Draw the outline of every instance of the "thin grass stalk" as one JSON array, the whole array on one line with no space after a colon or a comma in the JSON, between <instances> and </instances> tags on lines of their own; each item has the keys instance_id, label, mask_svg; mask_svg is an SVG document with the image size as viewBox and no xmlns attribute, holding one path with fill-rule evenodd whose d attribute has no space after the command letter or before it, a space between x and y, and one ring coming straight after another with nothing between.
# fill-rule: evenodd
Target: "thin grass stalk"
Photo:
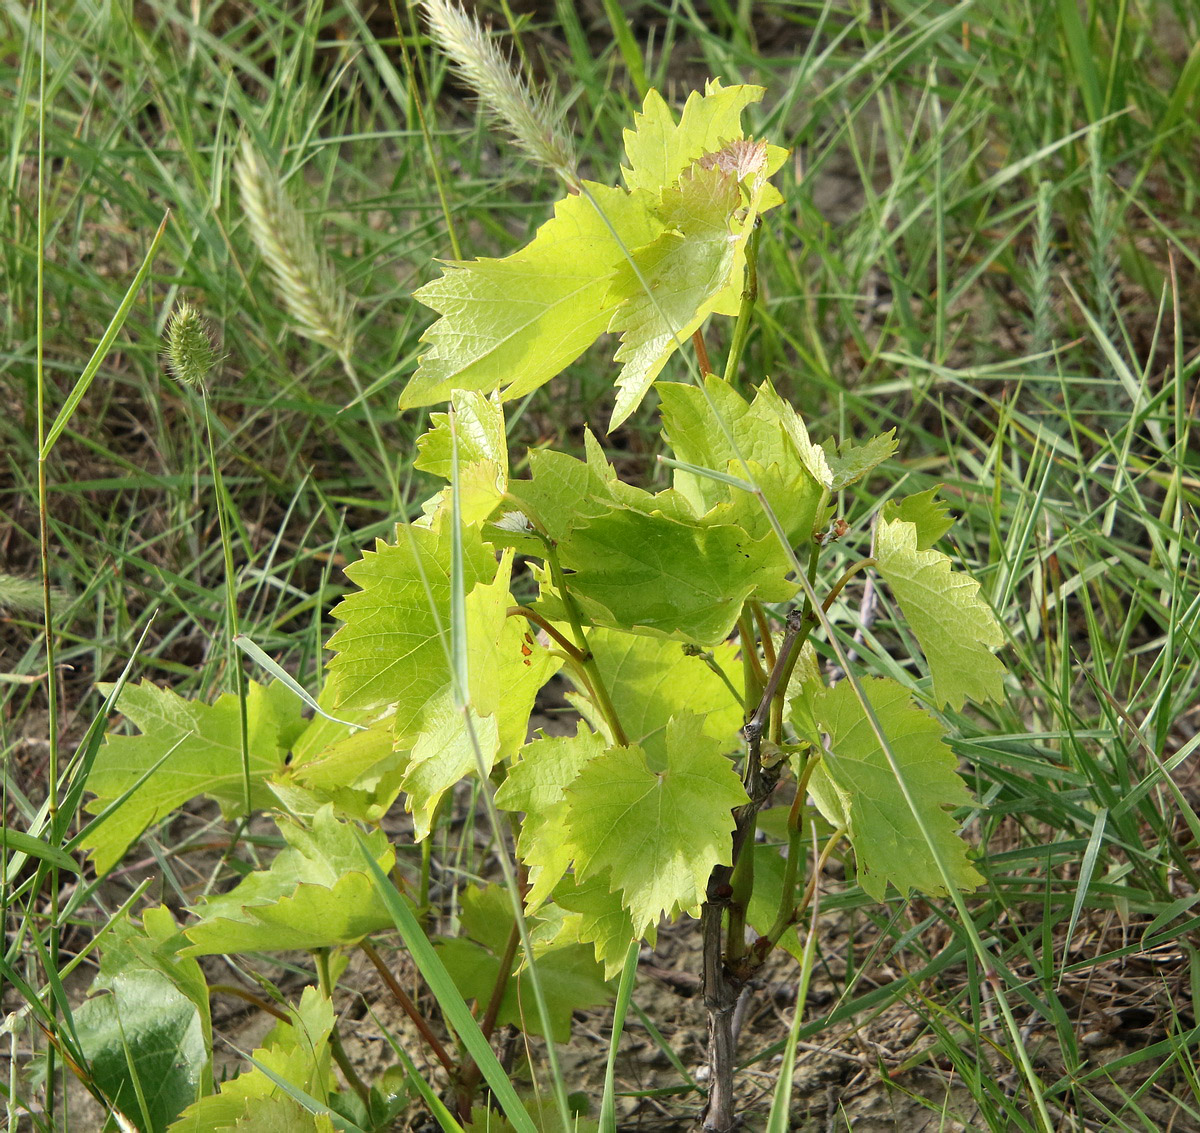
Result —
<instances>
[{"instance_id":1,"label":"thin grass stalk","mask_svg":"<svg viewBox=\"0 0 1200 1133\"><path fill-rule=\"evenodd\" d=\"M37 472L39 545L42 588L42 606L47 676L46 683L48 740L47 793L49 822L52 829L56 828L59 804L59 718L50 560L46 458L45 293L46 193L46 88L47 0L41 0L39 15L40 32L37 167L36 315L35 380L36 385L38 458ZM50 903L48 964L57 972L59 962L59 868L52 863L49 871ZM55 1107L55 1050L52 1043L47 1046L45 1108L48 1119L53 1123ZM56 1005L52 1000L50 1022L55 1023L57 1012Z\"/></svg>"}]
</instances>

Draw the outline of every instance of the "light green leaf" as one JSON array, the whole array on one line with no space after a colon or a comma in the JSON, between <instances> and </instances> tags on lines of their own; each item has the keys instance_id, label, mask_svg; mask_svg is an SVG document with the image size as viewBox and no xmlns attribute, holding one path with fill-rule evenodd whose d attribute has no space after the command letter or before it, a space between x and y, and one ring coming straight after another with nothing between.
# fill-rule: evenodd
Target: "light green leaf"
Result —
<instances>
[{"instance_id":1,"label":"light green leaf","mask_svg":"<svg viewBox=\"0 0 1200 1133\"><path fill-rule=\"evenodd\" d=\"M737 746L737 733L743 722L743 708L726 685L698 656L688 654L678 641L596 628L588 633L588 643L615 710L630 741L644 748L650 767L665 767L666 752L665 733L669 718L687 710L703 718L703 733L731 750ZM736 682L742 679L736 645L723 641L712 648L715 662ZM567 695L596 731L605 732L607 727L602 715L581 692Z\"/></svg>"},{"instance_id":2,"label":"light green leaf","mask_svg":"<svg viewBox=\"0 0 1200 1133\"><path fill-rule=\"evenodd\" d=\"M363 868L363 857L352 825L338 821L327 806L314 815L310 831L282 817L276 820L289 847L277 854L269 869L250 873L231 892L203 901L194 910L200 921L184 930L191 943L187 955L262 951L309 950L356 942L369 933L391 926L391 917ZM395 856L383 832L377 829L365 838L384 871L390 869Z\"/></svg>"},{"instance_id":3,"label":"light green leaf","mask_svg":"<svg viewBox=\"0 0 1200 1133\"><path fill-rule=\"evenodd\" d=\"M658 383L665 432L676 457L686 463L745 478L748 472L761 489L793 545L806 544L824 516L824 506L834 479L823 450L812 442L801 417L765 382L749 403L720 377L709 376L703 389L678 383ZM723 504L733 505L728 517L758 537L772 532L769 522L756 497L724 483L677 468L673 476L676 489L689 500L699 514L706 514Z\"/></svg>"},{"instance_id":4,"label":"light green leaf","mask_svg":"<svg viewBox=\"0 0 1200 1133\"><path fill-rule=\"evenodd\" d=\"M351 713L356 719L344 722L316 714L292 745L290 761L267 782L272 792L292 815L312 816L325 805L332 804L336 815L372 824L379 822L398 796L408 753L394 751L392 720L377 711ZM322 710L332 709L334 682L326 682L317 703Z\"/></svg>"},{"instance_id":5,"label":"light green leaf","mask_svg":"<svg viewBox=\"0 0 1200 1133\"><path fill-rule=\"evenodd\" d=\"M500 391L505 401L525 395L556 375L572 362L606 329L612 310L625 296L610 292L609 278L626 254L605 223L608 219L628 249L650 242L662 228L653 214L654 194L586 184L604 218L584 195L568 196L556 204L554 217L539 229L531 244L508 258L447 263L444 275L418 290L413 296L442 315L422 337L430 347L399 401L402 409L434 404L449 399L453 390Z\"/></svg>"},{"instance_id":6,"label":"light green leaf","mask_svg":"<svg viewBox=\"0 0 1200 1133\"><path fill-rule=\"evenodd\" d=\"M694 90L687 99L679 122L657 90L648 91L641 112L634 115L634 128L624 130L624 142L628 165L621 170L629 190L642 189L655 193L672 184L695 162L705 154L718 150L726 143L744 136L740 117L746 107L763 99L764 87L746 85L723 86L718 78L706 83L704 94Z\"/></svg>"},{"instance_id":7,"label":"light green leaf","mask_svg":"<svg viewBox=\"0 0 1200 1133\"><path fill-rule=\"evenodd\" d=\"M810 698L809 709L819 731L829 736L826 749L810 780L810 790L821 812L833 824L846 827L856 855L859 883L872 898L881 900L889 883L905 896L912 888L929 895L946 895L946 884L921 827L932 837L954 886L970 890L983 882L970 862L949 809L970 805L972 799L956 769L957 761L944 740L943 727L926 712L914 705L906 689L887 678L863 681L864 690L891 749L907 790L922 817L919 823L852 687L845 681ZM792 714L798 728L804 728L804 714ZM821 735L809 736L819 746Z\"/></svg>"},{"instance_id":8,"label":"light green leaf","mask_svg":"<svg viewBox=\"0 0 1200 1133\"><path fill-rule=\"evenodd\" d=\"M897 446L894 428L861 444L848 441L838 445L830 438L823 443L822 447L832 474L831 491L837 491L857 481L895 453Z\"/></svg>"},{"instance_id":9,"label":"light green leaf","mask_svg":"<svg viewBox=\"0 0 1200 1133\"><path fill-rule=\"evenodd\" d=\"M332 614L344 622L327 644L337 654L329 663L337 710L371 711L396 706L398 720L411 720L431 697L449 682L448 645L440 635L448 633L450 606L450 534L448 518L434 527L400 526L396 546L380 542L359 561L346 569L347 576L360 588L336 606ZM463 582L468 591L481 581L490 581L495 571L495 557L473 528L463 530ZM397 734L397 746L407 746L416 735Z\"/></svg>"},{"instance_id":10,"label":"light green leaf","mask_svg":"<svg viewBox=\"0 0 1200 1133\"><path fill-rule=\"evenodd\" d=\"M938 498L939 488L935 488L897 500L888 500L882 508L882 519L887 522L904 521L914 524L917 529L916 543L918 551L928 550L950 530L954 522L944 502Z\"/></svg>"},{"instance_id":11,"label":"light green leaf","mask_svg":"<svg viewBox=\"0 0 1200 1133\"><path fill-rule=\"evenodd\" d=\"M686 524L659 514L649 515L620 508L611 510L571 533L558 549L562 565L573 572L568 586L596 624L618 629L677 636L702 645L716 645L729 635L744 603L752 594L764 601L785 601L793 595L796 587L785 579L791 562L771 535L754 540L742 528L730 525L706 526L697 521Z\"/></svg>"},{"instance_id":12,"label":"light green leaf","mask_svg":"<svg viewBox=\"0 0 1200 1133\"><path fill-rule=\"evenodd\" d=\"M481 717L472 709L464 709L455 704L449 685L426 703L423 713L423 728L413 748L401 786L407 795L406 808L413 814L415 839L422 840L431 832L438 805L444 793L465 777L476 772L481 758L484 769L490 771L500 750L496 716ZM477 760L476 744L480 752Z\"/></svg>"},{"instance_id":13,"label":"light green leaf","mask_svg":"<svg viewBox=\"0 0 1200 1133\"><path fill-rule=\"evenodd\" d=\"M920 549L918 527L914 522L881 519L876 529L875 546L876 569L890 587L929 664L934 703L959 710L967 698L977 701L1002 699L1004 667L991 651L1004 644L1004 634L991 610L979 596L979 583L969 576L953 571L949 557L931 549Z\"/></svg>"},{"instance_id":14,"label":"light green leaf","mask_svg":"<svg viewBox=\"0 0 1200 1133\"><path fill-rule=\"evenodd\" d=\"M95 814L117 799L166 756L165 760L117 810L83 837L82 845L90 849L98 874L106 873L145 829L198 795L218 799L226 813L240 813L245 805L239 706L235 694L223 694L212 705L186 700L170 690L145 682L124 687L119 703L122 713L142 731L138 736L109 735L97 755L87 786L96 796L85 808ZM249 681L247 696L248 740L252 806L269 806L271 798L262 781L281 766L289 731L301 720L299 703L280 683L265 687Z\"/></svg>"},{"instance_id":15,"label":"light green leaf","mask_svg":"<svg viewBox=\"0 0 1200 1133\"><path fill-rule=\"evenodd\" d=\"M603 514L615 500L615 473L607 463L585 462L561 452L546 450L529 453L530 479L513 481L509 485L509 495L527 515L541 526L552 540L560 543L571 530L587 520Z\"/></svg>"},{"instance_id":16,"label":"light green leaf","mask_svg":"<svg viewBox=\"0 0 1200 1133\"><path fill-rule=\"evenodd\" d=\"M330 1133L334 1127L328 1115L307 1112L259 1067L265 1067L286 1083L325 1104L333 1082L328 1041L334 1024L333 1004L311 985L304 989L299 1006L286 1008L290 1021L277 1023L251 1056L257 1067L221 1084L220 1093L199 1099L170 1128L169 1133L206 1133L227 1128L260 1130L264 1133Z\"/></svg>"},{"instance_id":17,"label":"light green leaf","mask_svg":"<svg viewBox=\"0 0 1200 1133\"><path fill-rule=\"evenodd\" d=\"M450 399L455 415L455 430L457 445L460 513L465 524L482 523L494 512L506 490L508 475L508 455L504 416L497 395L488 396L467 390L453 390ZM418 454L413 466L447 480L451 479L454 448L448 413L431 414L432 428L417 440ZM436 497L426 505L426 514L436 510L440 499Z\"/></svg>"},{"instance_id":18,"label":"light green leaf","mask_svg":"<svg viewBox=\"0 0 1200 1133\"><path fill-rule=\"evenodd\" d=\"M647 933L635 930L631 916L623 901L621 893L612 891L611 877L606 873L600 873L581 883L577 877L565 878L554 892L554 902L569 913L561 922L555 940L560 943L571 941L592 945L596 958L604 967L606 981L620 974L630 943L642 935L654 936L653 925Z\"/></svg>"},{"instance_id":19,"label":"light green leaf","mask_svg":"<svg viewBox=\"0 0 1200 1133\"><path fill-rule=\"evenodd\" d=\"M624 364L618 379L618 394L610 429L622 422L639 403L670 356L714 311L733 279L742 243L739 229L731 229L735 212L742 203L741 190L735 176L716 167L704 169L696 165L677 184L664 190L659 213L667 228L657 239L632 251L632 262L619 265L614 278L614 290L629 297L615 312L608 329L623 336L614 359Z\"/></svg>"},{"instance_id":20,"label":"light green leaf","mask_svg":"<svg viewBox=\"0 0 1200 1133\"><path fill-rule=\"evenodd\" d=\"M732 809L746 802L746 793L721 744L705 735L701 718L683 713L668 724L666 769L658 773L651 770L641 747L613 748L586 764L567 790L570 836L579 880L608 871L613 889L620 889L637 934L656 923L661 914L677 907L690 908L703 900L705 882L714 866L731 860Z\"/></svg>"},{"instance_id":21,"label":"light green leaf","mask_svg":"<svg viewBox=\"0 0 1200 1133\"><path fill-rule=\"evenodd\" d=\"M464 777L478 772L477 743L484 768L489 772L496 760L514 755L526 740L529 716L539 690L557 670L562 661L536 642L522 621L505 615L513 601L508 589L513 553L504 553L494 583L478 585L466 598L465 612L471 696L470 719L455 703L448 683L424 704L418 718L397 730L418 733L403 782L419 839L428 836L441 795Z\"/></svg>"},{"instance_id":22,"label":"light green leaf","mask_svg":"<svg viewBox=\"0 0 1200 1133\"><path fill-rule=\"evenodd\" d=\"M505 781L496 794L496 805L508 811L524 813L517 851L529 869L530 888L526 896L526 907L532 913L542 905L566 872L572 859L569 834L566 789L576 778L584 765L601 754L606 746L604 738L580 728L573 737L541 737L523 748L520 759L510 767Z\"/></svg>"}]
</instances>

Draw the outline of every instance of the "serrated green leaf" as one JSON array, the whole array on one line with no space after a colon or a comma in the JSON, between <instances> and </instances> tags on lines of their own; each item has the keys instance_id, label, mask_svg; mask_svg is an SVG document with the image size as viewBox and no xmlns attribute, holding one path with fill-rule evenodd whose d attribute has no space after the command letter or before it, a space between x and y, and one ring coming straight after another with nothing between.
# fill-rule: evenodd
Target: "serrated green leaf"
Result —
<instances>
[{"instance_id":1,"label":"serrated green leaf","mask_svg":"<svg viewBox=\"0 0 1200 1133\"><path fill-rule=\"evenodd\" d=\"M831 491L837 491L857 481L895 453L897 446L894 428L861 444L850 441L838 445L830 438L821 445L832 474Z\"/></svg>"},{"instance_id":2,"label":"serrated green leaf","mask_svg":"<svg viewBox=\"0 0 1200 1133\"><path fill-rule=\"evenodd\" d=\"M364 869L354 826L336 820L329 806L317 812L309 830L281 817L277 821L288 846L275 857L269 869L250 873L230 892L204 901L193 910L200 920L184 930L190 942L187 955L258 951L309 950L356 942L369 933L391 926L392 918ZM390 869L395 856L383 832L377 829L365 838L383 869Z\"/></svg>"},{"instance_id":3,"label":"serrated green leaf","mask_svg":"<svg viewBox=\"0 0 1200 1133\"><path fill-rule=\"evenodd\" d=\"M819 731L829 736L826 748L810 779L810 791L822 812L834 825L845 826L855 852L859 883L872 898L881 900L889 883L905 896L912 888L929 895L946 895L946 883L921 827L932 837L954 887L970 890L983 882L969 861L950 809L970 805L972 798L956 771L957 761L944 739L944 730L936 720L913 703L907 689L888 678L876 678L861 683L891 749L909 795L922 817L918 820L852 686L845 681L812 697L808 707ZM799 729L804 727L803 716L792 715ZM808 736L819 746L820 735Z\"/></svg>"},{"instance_id":4,"label":"serrated green leaf","mask_svg":"<svg viewBox=\"0 0 1200 1133\"><path fill-rule=\"evenodd\" d=\"M196 796L215 798L227 813L240 813L245 804L239 705L235 694L223 694L212 705L186 700L170 690L145 682L124 687L119 703L122 713L142 731L138 736L109 735L97 755L87 785L96 797L85 808L96 814L131 788L143 774L168 757L108 819L84 835L82 845L90 850L98 874L110 869L144 830ZM263 686L249 681L247 696L248 740L252 806L269 806L271 797L262 781L282 764L285 739L300 718L300 705L282 685Z\"/></svg>"},{"instance_id":5,"label":"serrated green leaf","mask_svg":"<svg viewBox=\"0 0 1200 1133\"><path fill-rule=\"evenodd\" d=\"M599 873L609 872L613 889L619 889L638 935L674 907L690 908L702 901L708 876L715 865L731 862L732 809L746 802L746 793L725 752L725 746L705 735L701 718L683 713L668 724L666 769L656 774L648 765L644 751L638 747L613 748L586 764L567 790L568 823L577 874L582 882Z\"/></svg>"},{"instance_id":6,"label":"serrated green leaf","mask_svg":"<svg viewBox=\"0 0 1200 1133\"><path fill-rule=\"evenodd\" d=\"M744 478L749 473L760 487L792 545L807 543L824 515L824 506L834 479L824 452L812 442L801 417L765 382L749 403L720 377L708 376L703 390L691 385L659 383L664 431L678 460ZM678 468L674 474L675 488L690 501L698 514L706 514L723 504L731 505L730 519L757 536L765 536L772 528L756 497L717 481Z\"/></svg>"},{"instance_id":7,"label":"serrated green leaf","mask_svg":"<svg viewBox=\"0 0 1200 1133\"><path fill-rule=\"evenodd\" d=\"M437 951L464 999L487 1003L499 976L499 960L515 922L507 893L496 885L483 889L472 887L463 894L463 925L466 935L438 942ZM536 961L539 981L546 1003L555 1042L567 1042L570 1038L573 1011L601 1005L612 998L601 971L590 950L578 944L559 944L540 952ZM533 1003L526 970L518 970L508 979L497 1019L501 1024L510 1023L529 1034L542 1035L543 1030Z\"/></svg>"},{"instance_id":8,"label":"serrated green leaf","mask_svg":"<svg viewBox=\"0 0 1200 1133\"><path fill-rule=\"evenodd\" d=\"M933 702L959 710L967 698L977 701L1002 699L1004 667L991 651L1004 644L1004 634L993 613L979 596L979 583L967 575L952 570L950 559L936 550L919 548L917 524L903 520L881 520L877 527L875 541L876 568L891 589L930 666Z\"/></svg>"},{"instance_id":9,"label":"serrated green leaf","mask_svg":"<svg viewBox=\"0 0 1200 1133\"><path fill-rule=\"evenodd\" d=\"M563 567L574 572L567 585L595 623L617 629L681 637L701 645L716 645L729 635L745 601L752 595L769 602L788 600L796 589L786 578L791 563L773 536L755 539L734 525L706 526L697 521L685 523L660 514L649 515L618 507L574 530L558 549Z\"/></svg>"},{"instance_id":10,"label":"serrated green leaf","mask_svg":"<svg viewBox=\"0 0 1200 1133\"><path fill-rule=\"evenodd\" d=\"M265 1073L263 1067L303 1093L325 1104L332 1081L328 1040L334 1024L333 1004L312 985L305 988L298 1006L286 1008L290 1021L277 1023L266 1036L261 1047L251 1052L255 1068L221 1084L220 1093L202 1098L187 1109L170 1128L169 1133L207 1133L224 1128L259 1129L271 1133L332 1133L333 1124L327 1115L310 1113L284 1092L281 1086Z\"/></svg>"},{"instance_id":11,"label":"serrated green leaf","mask_svg":"<svg viewBox=\"0 0 1200 1133\"><path fill-rule=\"evenodd\" d=\"M636 248L652 240L662 228L652 212L655 196L587 183L587 189L603 214L583 195L568 196L556 204L554 217L540 228L531 243L509 258L447 263L443 276L417 291L414 297L441 315L422 338L430 347L399 401L402 409L434 404L449 399L453 390L499 391L505 400L525 395L556 375L574 360L606 329L612 310L625 296L610 292L609 278L626 254L603 219L611 223L626 248Z\"/></svg>"},{"instance_id":12,"label":"serrated green leaf","mask_svg":"<svg viewBox=\"0 0 1200 1133\"><path fill-rule=\"evenodd\" d=\"M109 993L86 1001L74 1012L74 1025L93 1081L113 1106L143 1130L164 1130L191 1102L212 1089L212 1038L207 985L196 961L176 955L183 941L169 912L161 907L147 910L141 930L126 918L116 922L107 937L99 972L91 990ZM138 1098L139 1089L146 1107L144 1114Z\"/></svg>"},{"instance_id":13,"label":"serrated green leaf","mask_svg":"<svg viewBox=\"0 0 1200 1133\"><path fill-rule=\"evenodd\" d=\"M567 871L572 857L569 841L566 789L576 778L584 765L601 754L606 746L603 737L580 728L574 737L541 737L524 747L520 759L509 768L508 776L496 794L496 805L508 811L524 813L517 851L529 870L530 888L526 895L526 907L531 913L538 910Z\"/></svg>"},{"instance_id":14,"label":"serrated green leaf","mask_svg":"<svg viewBox=\"0 0 1200 1133\"><path fill-rule=\"evenodd\" d=\"M723 87L719 79L711 79L703 92L693 91L687 99L679 122L657 90L648 91L641 112L634 115L634 126L623 134L628 167L621 169L629 190L642 189L655 193L672 184L695 162L705 154L719 150L724 143L744 137L741 116L746 107L763 99L764 87L747 85Z\"/></svg>"},{"instance_id":15,"label":"serrated green leaf","mask_svg":"<svg viewBox=\"0 0 1200 1133\"><path fill-rule=\"evenodd\" d=\"M698 656L688 654L679 642L645 635L624 633L597 627L588 633L588 645L628 739L645 749L650 767L666 766L665 728L671 717L688 710L702 718L704 734L731 749L737 746L736 734L743 723L743 707L727 686ZM715 661L735 682L741 679L736 645L723 641L711 649ZM580 694L569 694L569 698L599 733L607 729L603 716L579 690Z\"/></svg>"},{"instance_id":16,"label":"serrated green leaf","mask_svg":"<svg viewBox=\"0 0 1200 1133\"><path fill-rule=\"evenodd\" d=\"M508 472L508 455L504 416L497 395L488 396L467 390L453 390L450 399L455 415L455 432L457 440L459 503L462 522L469 524L482 523L495 511L507 488ZM447 480L451 479L454 448L448 413L431 414L432 428L417 440L418 454L413 466ZM427 514L433 512L441 501L436 495L425 507Z\"/></svg>"},{"instance_id":17,"label":"serrated green leaf","mask_svg":"<svg viewBox=\"0 0 1200 1133\"><path fill-rule=\"evenodd\" d=\"M336 654L329 666L337 710L379 711L395 705L398 721L414 720L427 700L449 682L448 643L442 641L442 632L448 632L450 608L450 533L448 520L433 527L401 526L395 546L381 541L358 562L346 568L346 574L360 589L343 600L332 613L344 622L327 644ZM474 528L463 531L463 576L468 593L477 583L490 581L495 572L495 557ZM397 733L397 746L407 746L415 737L415 733Z\"/></svg>"},{"instance_id":18,"label":"serrated green leaf","mask_svg":"<svg viewBox=\"0 0 1200 1133\"><path fill-rule=\"evenodd\" d=\"M463 778L478 772L480 756L487 772L497 760L515 754L525 741L530 713L539 690L559 668L562 660L538 644L520 620L506 617L512 599L508 589L512 552L504 553L494 582L477 586L465 600L465 621L470 661L469 680L471 695L470 717L455 705L449 682L427 701L411 725L400 724L402 732L418 731L403 782L408 808L412 811L418 839L428 836L441 795Z\"/></svg>"},{"instance_id":19,"label":"serrated green leaf","mask_svg":"<svg viewBox=\"0 0 1200 1133\"><path fill-rule=\"evenodd\" d=\"M743 202L737 178L716 167L704 169L697 165L663 192L659 213L667 229L653 241L631 251L631 261L619 265L614 276L613 290L628 297L614 313L608 331L622 335L615 359L623 364L618 380L618 395L609 429L621 423L638 405L668 359L717 308L733 280L742 243L740 227L734 226L734 215Z\"/></svg>"},{"instance_id":20,"label":"serrated green leaf","mask_svg":"<svg viewBox=\"0 0 1200 1133\"><path fill-rule=\"evenodd\" d=\"M573 876L564 879L554 891L554 902L569 913L562 919L556 938L559 942L573 941L592 945L597 961L604 966L606 980L610 980L619 975L631 942L644 934L636 930L619 891L614 891L608 873L600 873L584 882ZM646 935L654 935L652 926Z\"/></svg>"},{"instance_id":21,"label":"serrated green leaf","mask_svg":"<svg viewBox=\"0 0 1200 1133\"><path fill-rule=\"evenodd\" d=\"M883 520L888 522L905 521L914 524L917 530L916 543L918 550L928 550L950 530L954 522L944 501L938 498L939 488L935 488L897 500L888 500L883 506L881 515Z\"/></svg>"},{"instance_id":22,"label":"serrated green leaf","mask_svg":"<svg viewBox=\"0 0 1200 1133\"><path fill-rule=\"evenodd\" d=\"M169 1133L222 1133L227 1130L239 1133L334 1133L335 1127L327 1114L313 1114L298 1102L281 1093L276 1095L243 1097L219 1095L207 1098L190 1109L182 1119L171 1127Z\"/></svg>"}]
</instances>

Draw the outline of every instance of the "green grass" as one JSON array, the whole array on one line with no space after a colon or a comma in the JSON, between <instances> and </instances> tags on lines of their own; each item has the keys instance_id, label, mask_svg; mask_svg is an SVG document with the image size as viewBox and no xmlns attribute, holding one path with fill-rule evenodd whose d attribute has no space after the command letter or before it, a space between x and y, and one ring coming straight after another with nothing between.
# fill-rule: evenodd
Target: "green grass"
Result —
<instances>
[{"instance_id":1,"label":"green grass","mask_svg":"<svg viewBox=\"0 0 1200 1133\"><path fill-rule=\"evenodd\" d=\"M701 73L768 87L756 130L795 149L781 177L787 202L762 237L760 301L744 373L771 377L822 432L862 436L896 426L909 491L943 482L963 518L956 539L1010 634L1008 703L957 721L957 748L981 805L968 831L986 846L987 889L967 900L976 927L1000 960L986 979L949 903L872 908L853 887L822 902L878 932L873 954L857 956L833 1008L809 1011L798 1038L819 1043L845 1015L908 1006L922 1021L927 1064L951 1068L978 1108L956 1116L976 1129L1037 1128L1030 1094L989 1070L1017 1053L993 1020L997 996L1052 1046L1035 1067L1055 1128L1184 1129L1200 1121L1192 990L1198 986L1195 752L1200 692L1199 460L1196 443L1200 156L1200 15L1185 1L895 3L871 19L864 5L758 4L750 31L733 3L646 5L629 35L587 26L570 3L519 24L522 54L560 80L589 176L611 180L637 96L630 72L679 97ZM5 574L40 578L36 359L43 350L48 423L71 394L169 210L152 271L45 464L49 579L61 593L53 623L64 813L46 817L46 640L38 615L0 598L0 747L6 824L71 839L102 700L94 684L132 672L206 698L233 687L225 631L227 548L242 631L308 684L316 678L344 563L399 519L422 419L393 409L430 317L409 295L458 244L465 257L515 250L546 215L558 187L514 155L446 81L445 65L405 21L403 51L386 19L368 28L344 5L266 3L192 6L85 1L51 6L43 57L35 11L17 0L0 4L0 297L7 333L0 354L0 520ZM231 168L243 132L271 159L350 296L353 370L294 323L248 233ZM46 918L25 873L2 878L8 933L3 1012L30 998L62 1019L72 1008L54 979L126 899L88 881ZM600 429L612 400L611 368L598 349L521 407L513 450ZM230 529L223 547L199 395L168 380L160 356L166 317L186 297L215 328L223 361L208 398ZM194 873L188 848L228 834L190 817L145 840L164 875L146 896L188 900L218 878ZM1114 1059L1087 1046L1097 1002L1115 1014L1132 1002L1126 979L1148 998L1157 1027ZM654 477L648 407L609 443L629 467ZM881 607L862 650L883 664L899 627ZM835 609L849 645L863 593L851 586ZM38 203L39 85L44 75L45 193ZM41 1098L40 1088L14 1076L13 1113ZM38 329L38 232L44 233L44 326ZM880 963L925 980L871 974ZM63 1112L24 1122L65 1128ZM242 869L260 851L240 844Z\"/></svg>"}]
</instances>

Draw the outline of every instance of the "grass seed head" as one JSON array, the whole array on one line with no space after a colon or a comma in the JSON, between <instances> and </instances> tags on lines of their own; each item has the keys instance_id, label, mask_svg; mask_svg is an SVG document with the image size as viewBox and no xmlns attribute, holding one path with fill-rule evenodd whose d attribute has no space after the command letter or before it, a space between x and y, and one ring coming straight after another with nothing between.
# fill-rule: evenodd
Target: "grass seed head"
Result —
<instances>
[{"instance_id":1,"label":"grass seed head","mask_svg":"<svg viewBox=\"0 0 1200 1133\"><path fill-rule=\"evenodd\" d=\"M579 187L578 160L571 142L555 122L559 117L548 95L535 96L479 23L451 0L422 0L432 38L453 63L461 76L476 93L484 109L504 126L522 150L536 162L553 171L569 186Z\"/></svg>"},{"instance_id":2,"label":"grass seed head","mask_svg":"<svg viewBox=\"0 0 1200 1133\"><path fill-rule=\"evenodd\" d=\"M351 304L327 255L320 248L306 218L292 200L279 177L248 137L244 137L234 166L249 233L272 274L280 296L299 333L323 345L345 360L352 355L353 335L350 318Z\"/></svg>"},{"instance_id":3,"label":"grass seed head","mask_svg":"<svg viewBox=\"0 0 1200 1133\"><path fill-rule=\"evenodd\" d=\"M219 360L205 321L190 303L183 301L176 306L169 319L166 330L166 363L173 377L186 386L203 389Z\"/></svg>"}]
</instances>

